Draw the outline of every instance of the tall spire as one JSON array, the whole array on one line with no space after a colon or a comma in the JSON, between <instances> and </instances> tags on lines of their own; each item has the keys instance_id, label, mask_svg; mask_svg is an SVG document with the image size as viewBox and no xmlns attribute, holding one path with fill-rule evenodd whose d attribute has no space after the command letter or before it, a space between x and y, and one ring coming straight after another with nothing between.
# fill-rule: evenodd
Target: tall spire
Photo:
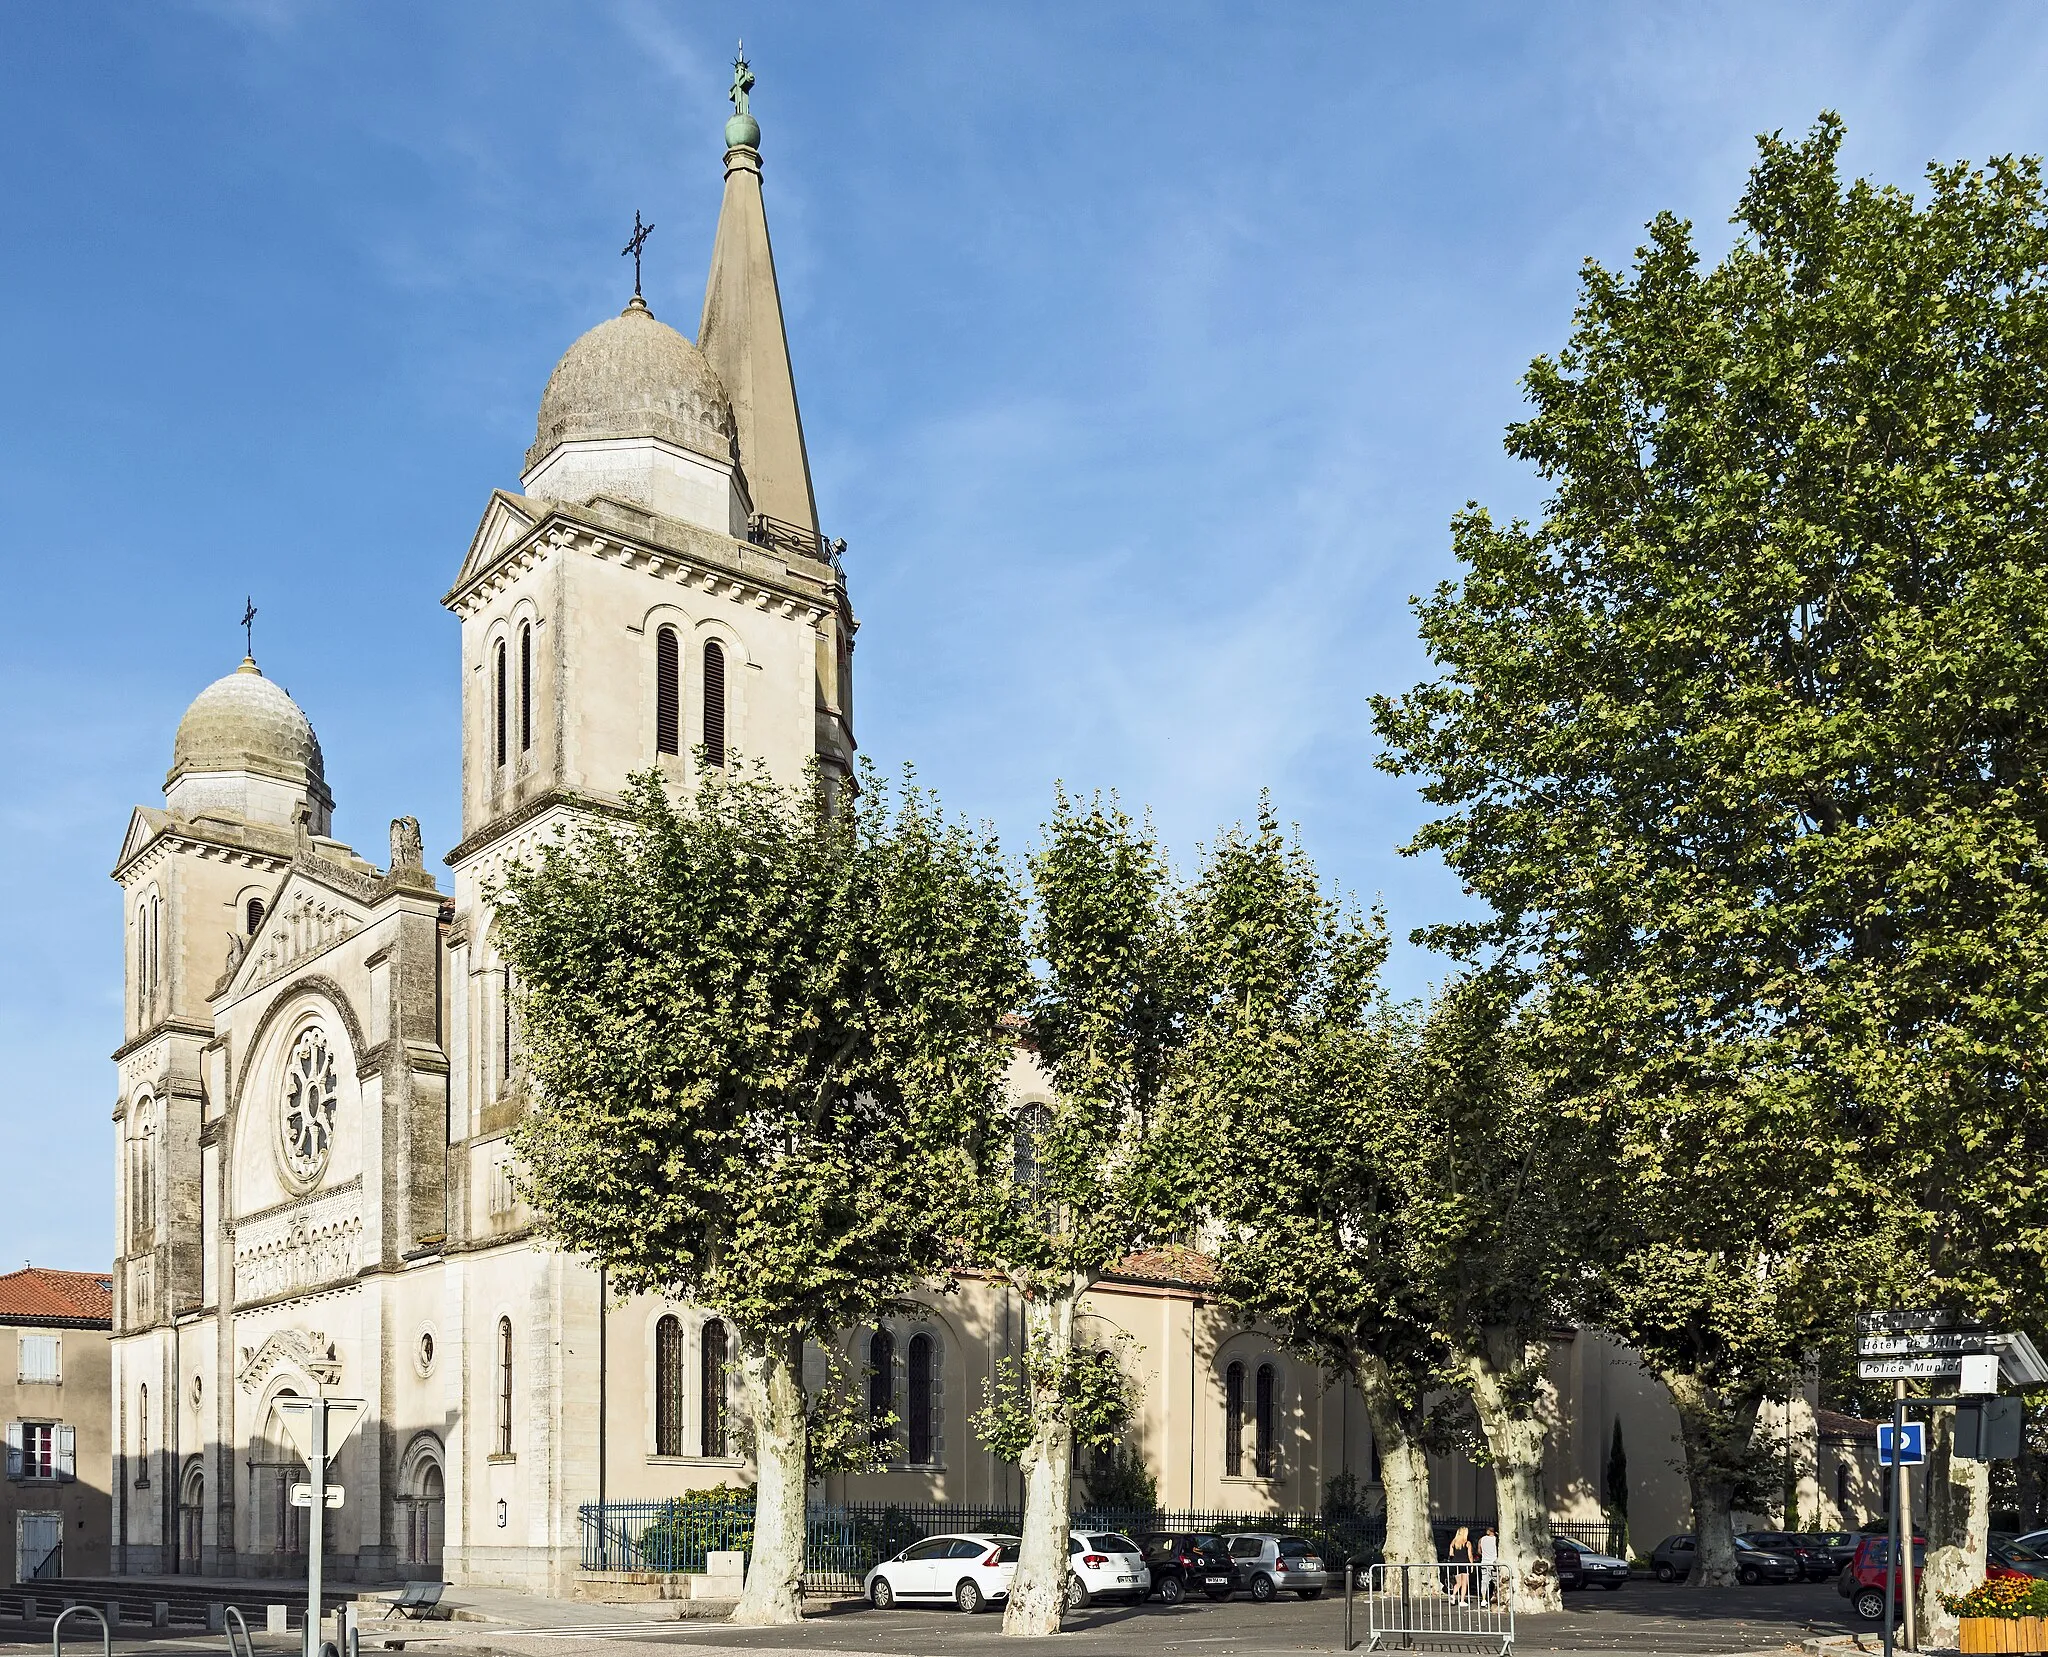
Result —
<instances>
[{"instance_id":1,"label":"tall spire","mask_svg":"<svg viewBox=\"0 0 2048 1657\"><path fill-rule=\"evenodd\" d=\"M742 53L736 57L730 97L736 111L726 125L725 186L697 343L722 382L733 407L740 454L755 510L815 538L818 532L816 507L793 378L761 188L759 128L748 104L755 78Z\"/></svg>"}]
</instances>

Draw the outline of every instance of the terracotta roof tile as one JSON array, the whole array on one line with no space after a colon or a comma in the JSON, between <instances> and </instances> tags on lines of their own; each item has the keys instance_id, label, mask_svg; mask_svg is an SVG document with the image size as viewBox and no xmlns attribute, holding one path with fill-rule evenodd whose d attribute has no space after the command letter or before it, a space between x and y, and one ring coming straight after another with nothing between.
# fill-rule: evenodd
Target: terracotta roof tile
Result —
<instances>
[{"instance_id":1,"label":"terracotta roof tile","mask_svg":"<svg viewBox=\"0 0 2048 1657\"><path fill-rule=\"evenodd\" d=\"M1136 1251L1125 1257L1109 1275L1118 1278L1201 1287L1211 1286L1218 1280L1214 1259L1202 1251L1187 1245L1171 1244L1160 1247Z\"/></svg>"},{"instance_id":2,"label":"terracotta roof tile","mask_svg":"<svg viewBox=\"0 0 2048 1657\"><path fill-rule=\"evenodd\" d=\"M1816 1426L1820 1436L1837 1439L1861 1439L1875 1441L1878 1423L1824 1407L1814 1410Z\"/></svg>"},{"instance_id":3,"label":"terracotta roof tile","mask_svg":"<svg viewBox=\"0 0 2048 1657\"><path fill-rule=\"evenodd\" d=\"M113 1309L111 1277L104 1274L56 1270L30 1266L11 1273L0 1274L0 1323L43 1322L85 1323L111 1327Z\"/></svg>"}]
</instances>

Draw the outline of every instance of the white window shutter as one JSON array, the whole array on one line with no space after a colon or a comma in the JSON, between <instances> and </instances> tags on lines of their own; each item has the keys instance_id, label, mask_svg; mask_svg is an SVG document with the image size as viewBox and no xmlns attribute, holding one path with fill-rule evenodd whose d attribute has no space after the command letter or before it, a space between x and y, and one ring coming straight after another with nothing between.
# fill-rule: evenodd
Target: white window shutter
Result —
<instances>
[{"instance_id":1,"label":"white window shutter","mask_svg":"<svg viewBox=\"0 0 2048 1657\"><path fill-rule=\"evenodd\" d=\"M7 1426L7 1478L20 1480L23 1470L23 1425L17 1421Z\"/></svg>"},{"instance_id":2,"label":"white window shutter","mask_svg":"<svg viewBox=\"0 0 2048 1657\"><path fill-rule=\"evenodd\" d=\"M60 1425L55 1428L56 1446L57 1476L59 1480L70 1481L75 1479L75 1428L68 1425Z\"/></svg>"}]
</instances>

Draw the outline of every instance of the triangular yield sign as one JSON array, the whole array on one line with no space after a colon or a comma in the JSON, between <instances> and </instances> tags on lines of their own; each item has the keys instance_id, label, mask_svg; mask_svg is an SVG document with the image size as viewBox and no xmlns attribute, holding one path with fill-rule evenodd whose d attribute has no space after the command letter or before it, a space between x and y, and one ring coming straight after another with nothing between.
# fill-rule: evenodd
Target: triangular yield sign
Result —
<instances>
[{"instance_id":1,"label":"triangular yield sign","mask_svg":"<svg viewBox=\"0 0 2048 1657\"><path fill-rule=\"evenodd\" d=\"M275 1399L274 1407L302 1460L312 1465L313 1423L315 1412L324 1408L327 1414L326 1459L330 1462L360 1424L367 1411L366 1401L351 1399L324 1399L290 1396Z\"/></svg>"}]
</instances>

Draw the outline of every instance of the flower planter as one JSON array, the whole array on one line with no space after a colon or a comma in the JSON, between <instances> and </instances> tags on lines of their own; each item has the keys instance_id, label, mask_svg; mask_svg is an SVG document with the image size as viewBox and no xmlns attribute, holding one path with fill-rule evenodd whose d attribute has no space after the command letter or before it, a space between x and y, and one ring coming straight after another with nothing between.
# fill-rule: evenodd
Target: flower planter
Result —
<instances>
[{"instance_id":1,"label":"flower planter","mask_svg":"<svg viewBox=\"0 0 2048 1657\"><path fill-rule=\"evenodd\" d=\"M1962 1653L2037 1654L2048 1653L2048 1618L2030 1616L2017 1618L1965 1617L1960 1620L1960 1649Z\"/></svg>"}]
</instances>

